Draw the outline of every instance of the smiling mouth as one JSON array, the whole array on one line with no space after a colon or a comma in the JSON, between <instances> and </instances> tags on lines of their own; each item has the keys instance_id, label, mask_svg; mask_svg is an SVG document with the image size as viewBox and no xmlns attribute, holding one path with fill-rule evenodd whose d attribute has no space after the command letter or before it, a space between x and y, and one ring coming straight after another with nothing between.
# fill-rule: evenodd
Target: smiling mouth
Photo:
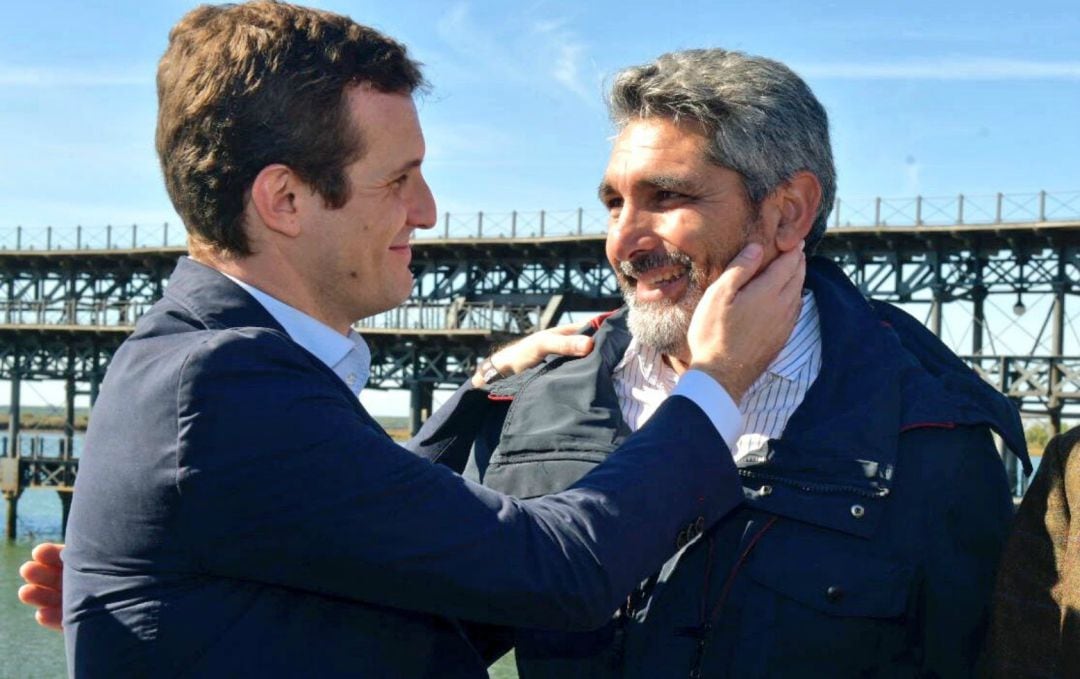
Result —
<instances>
[{"instance_id":1,"label":"smiling mouth","mask_svg":"<svg viewBox=\"0 0 1080 679\"><path fill-rule=\"evenodd\" d=\"M690 268L668 266L640 273L637 277L627 276L628 287L632 290L637 302L651 302L679 298L688 286Z\"/></svg>"}]
</instances>

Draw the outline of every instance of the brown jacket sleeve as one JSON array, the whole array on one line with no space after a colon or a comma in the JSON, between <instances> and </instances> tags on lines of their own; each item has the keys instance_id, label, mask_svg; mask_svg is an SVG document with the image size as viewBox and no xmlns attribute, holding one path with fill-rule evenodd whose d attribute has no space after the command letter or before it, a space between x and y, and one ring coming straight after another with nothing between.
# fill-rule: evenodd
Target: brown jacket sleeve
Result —
<instances>
[{"instance_id":1,"label":"brown jacket sleeve","mask_svg":"<svg viewBox=\"0 0 1080 679\"><path fill-rule=\"evenodd\" d=\"M988 677L1080 677L1080 522L1070 522L1071 516L1080 512L1080 427L1051 439L1046 449L1038 471L1017 513L1013 529L1002 557L996 587L984 668Z\"/></svg>"}]
</instances>

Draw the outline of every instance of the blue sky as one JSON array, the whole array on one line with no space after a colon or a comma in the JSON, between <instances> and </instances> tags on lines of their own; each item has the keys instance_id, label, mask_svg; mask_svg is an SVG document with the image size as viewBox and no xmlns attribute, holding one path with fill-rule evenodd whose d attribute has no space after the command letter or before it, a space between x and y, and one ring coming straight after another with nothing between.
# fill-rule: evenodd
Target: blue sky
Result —
<instances>
[{"instance_id":1,"label":"blue sky","mask_svg":"<svg viewBox=\"0 0 1080 679\"><path fill-rule=\"evenodd\" d=\"M611 132L602 102L604 83L617 69L674 49L719 46L777 58L804 76L830 114L841 198L1079 190L1080 112L1080 16L1074 2L774 2L742 3L668 0L662 3L528 1L314 0L311 4L351 15L404 41L425 66L434 88L419 104L430 151L425 168L442 212L598 208L594 190L605 165ZM178 222L162 187L153 147L155 104L153 73L171 25L196 3L177 0L7 2L0 28L0 228Z\"/></svg>"},{"instance_id":2,"label":"blue sky","mask_svg":"<svg viewBox=\"0 0 1080 679\"><path fill-rule=\"evenodd\" d=\"M435 89L420 102L429 147L427 171L441 211L457 212L592 208L611 133L601 101L605 80L621 66L643 62L667 50L717 45L772 57L791 65L806 78L831 115L841 198L1080 189L1080 128L1075 119L1080 106L1080 13L1066 2L746 3L711 2L619 3L606 1L462 2L321 0L312 4L346 13L402 39L424 63ZM171 24L196 2L81 1L9 2L0 29L0 207L0 228L177 222L162 187L152 145L154 114L153 72Z\"/></svg>"}]
</instances>

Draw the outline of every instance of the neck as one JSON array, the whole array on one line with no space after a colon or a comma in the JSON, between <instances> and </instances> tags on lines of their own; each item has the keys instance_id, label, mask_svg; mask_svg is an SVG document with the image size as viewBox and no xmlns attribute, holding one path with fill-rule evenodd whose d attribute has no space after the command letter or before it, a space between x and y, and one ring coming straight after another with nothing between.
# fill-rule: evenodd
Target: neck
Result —
<instances>
[{"instance_id":1,"label":"neck","mask_svg":"<svg viewBox=\"0 0 1080 679\"><path fill-rule=\"evenodd\" d=\"M241 257L224 256L217 252L204 249L193 250L190 255L191 259L246 283L303 313L308 315L347 337L351 326L351 321L331 317L317 302L316 296L312 294L301 276L288 262L270 261L268 257L257 254Z\"/></svg>"},{"instance_id":2,"label":"neck","mask_svg":"<svg viewBox=\"0 0 1080 679\"><path fill-rule=\"evenodd\" d=\"M665 362L674 370L676 374L680 376L688 370L690 362L688 358L685 360L677 356L669 354L663 354L662 357Z\"/></svg>"}]
</instances>

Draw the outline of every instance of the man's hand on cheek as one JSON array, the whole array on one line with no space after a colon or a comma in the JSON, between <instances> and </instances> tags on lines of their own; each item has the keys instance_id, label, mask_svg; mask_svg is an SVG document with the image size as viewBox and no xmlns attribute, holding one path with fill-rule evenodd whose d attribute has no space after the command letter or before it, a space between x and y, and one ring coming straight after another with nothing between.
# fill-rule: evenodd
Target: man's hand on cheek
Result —
<instances>
[{"instance_id":1,"label":"man's hand on cheek","mask_svg":"<svg viewBox=\"0 0 1080 679\"><path fill-rule=\"evenodd\" d=\"M738 403L750 387L778 354L791 334L800 309L802 286L805 275L805 257L802 247L780 255L763 269L764 253L761 244L749 243L732 261L718 279L709 286L694 313L688 333L692 367L710 373Z\"/></svg>"}]
</instances>

